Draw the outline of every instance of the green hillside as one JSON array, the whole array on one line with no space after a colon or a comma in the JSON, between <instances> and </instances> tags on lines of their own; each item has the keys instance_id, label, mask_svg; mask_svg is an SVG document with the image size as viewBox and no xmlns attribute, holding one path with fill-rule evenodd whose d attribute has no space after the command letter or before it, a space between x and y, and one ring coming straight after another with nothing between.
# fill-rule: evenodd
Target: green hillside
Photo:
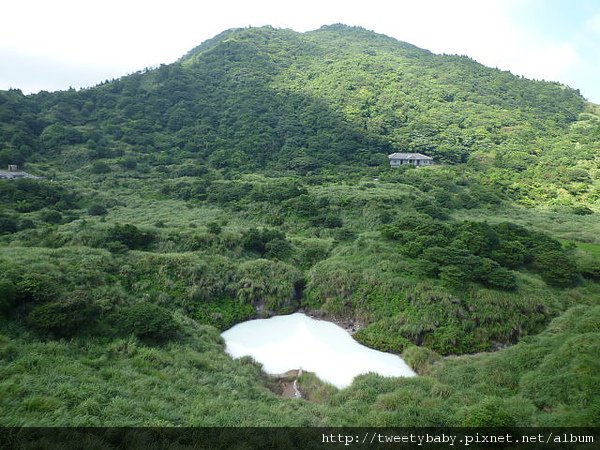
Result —
<instances>
[{"instance_id":1,"label":"green hillside","mask_svg":"<svg viewBox=\"0 0 600 450\"><path fill-rule=\"evenodd\" d=\"M15 164L41 179L0 179L0 360L0 425L596 425L600 419L594 386L598 386L598 303L600 299L600 202L600 115L598 107L585 101L577 91L557 83L533 81L481 65L468 57L439 55L360 28L334 25L303 34L269 27L229 30L198 46L175 63L131 74L88 89L25 96L18 90L0 91L0 165ZM282 399L270 379L250 360L233 361L224 354L218 332L254 316L288 313L300 309L361 327L354 338L371 347L400 354L423 376L411 380L361 376L349 389L338 391L306 373L301 380L306 400ZM436 166L389 168L388 153L418 152L433 156Z\"/></svg>"}]
</instances>

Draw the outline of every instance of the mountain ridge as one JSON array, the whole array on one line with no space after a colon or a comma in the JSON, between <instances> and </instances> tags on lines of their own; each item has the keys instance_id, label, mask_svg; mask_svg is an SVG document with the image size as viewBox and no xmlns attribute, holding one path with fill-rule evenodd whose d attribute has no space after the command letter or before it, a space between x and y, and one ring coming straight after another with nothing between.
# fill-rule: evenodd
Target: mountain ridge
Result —
<instances>
[{"instance_id":1,"label":"mountain ridge","mask_svg":"<svg viewBox=\"0 0 600 450\"><path fill-rule=\"evenodd\" d=\"M464 163L473 157L495 170L512 169L519 173L542 164L553 164L546 141L572 135L570 127L589 106L577 91L557 83L528 80L497 69L488 68L467 57L439 55L362 28L335 24L304 33L270 27L230 29L197 46L176 62L129 75L93 88L21 97L15 92L0 93L6 122L0 131L0 164L50 161L70 146L89 142L99 156L121 151L134 157L151 151L168 152L179 162L192 158L219 169L288 171L302 174L335 167L344 170L387 165L386 154L401 151L424 153L443 163ZM576 166L582 159L575 155Z\"/></svg>"}]
</instances>

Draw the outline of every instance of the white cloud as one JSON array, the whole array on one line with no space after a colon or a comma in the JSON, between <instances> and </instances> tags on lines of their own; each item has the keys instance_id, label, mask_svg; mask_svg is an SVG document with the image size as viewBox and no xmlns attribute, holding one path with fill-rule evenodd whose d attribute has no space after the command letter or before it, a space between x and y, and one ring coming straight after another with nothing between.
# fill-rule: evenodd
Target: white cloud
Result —
<instances>
[{"instance_id":1,"label":"white cloud","mask_svg":"<svg viewBox=\"0 0 600 450\"><path fill-rule=\"evenodd\" d=\"M583 29L587 32L596 34L600 35L600 12L589 19L586 23Z\"/></svg>"},{"instance_id":2,"label":"white cloud","mask_svg":"<svg viewBox=\"0 0 600 450\"><path fill-rule=\"evenodd\" d=\"M514 70L519 72L531 78L550 80L557 80L564 79L565 75L581 64L582 60L574 46L569 43L563 42L561 43L550 43L531 50L522 56L520 61L515 61Z\"/></svg>"},{"instance_id":3,"label":"white cloud","mask_svg":"<svg viewBox=\"0 0 600 450\"><path fill-rule=\"evenodd\" d=\"M3 7L3 25L0 29L0 52L23 55L41 55L40 61L51 60L65 67L79 67L71 80L66 73L63 87L94 84L105 79L162 63L172 62L203 41L228 28L269 24L301 31L315 29L324 24L343 23L362 26L436 52L466 54L487 65L530 77L556 80L580 66L581 57L573 43L564 41L550 41L533 28L515 24L510 13L528 0L422 0L416 1L372 0L368 2L355 0L306 0L302 3L267 0L232 0L220 2L204 2L180 0L129 0L105 0L101 2L83 2L75 0L9 0ZM16 65L9 71L18 77L9 83L14 86L34 78L30 72L18 78L19 67L26 71L27 64ZM589 30L600 30L600 14L591 18L585 26ZM44 83L44 70L40 69L36 87ZM0 67L16 63L3 58L0 53ZM4 75L0 88L6 88ZM90 76L83 82L83 74Z\"/></svg>"}]
</instances>

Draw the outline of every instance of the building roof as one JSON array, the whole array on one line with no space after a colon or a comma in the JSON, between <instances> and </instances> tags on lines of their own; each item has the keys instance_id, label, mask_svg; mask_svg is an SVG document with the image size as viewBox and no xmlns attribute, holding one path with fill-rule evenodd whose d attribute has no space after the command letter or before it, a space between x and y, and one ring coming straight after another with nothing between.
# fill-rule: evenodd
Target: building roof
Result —
<instances>
[{"instance_id":1,"label":"building roof","mask_svg":"<svg viewBox=\"0 0 600 450\"><path fill-rule=\"evenodd\" d=\"M394 153L387 156L389 157L387 158L392 159L413 160L430 160L434 159L430 157L419 153Z\"/></svg>"}]
</instances>

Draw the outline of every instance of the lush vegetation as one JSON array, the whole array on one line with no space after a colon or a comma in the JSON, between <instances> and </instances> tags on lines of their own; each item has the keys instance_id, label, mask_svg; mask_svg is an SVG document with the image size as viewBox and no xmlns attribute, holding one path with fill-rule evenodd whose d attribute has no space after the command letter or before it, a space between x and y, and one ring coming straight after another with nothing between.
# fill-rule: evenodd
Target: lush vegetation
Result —
<instances>
[{"instance_id":1,"label":"lush vegetation","mask_svg":"<svg viewBox=\"0 0 600 450\"><path fill-rule=\"evenodd\" d=\"M599 421L600 228L598 224L600 114L574 90L555 83L531 81L485 67L465 57L440 56L359 28L331 26L303 34L269 28L230 30L199 46L174 64L140 72L84 90L23 96L19 91L0 92L0 164L18 164L44 179L0 180L0 405L3 425L595 425ZM308 401L280 399L273 382L248 357L235 362L225 355L218 332L248 318L288 313L300 309L361 326L355 337L368 346L401 354L422 376L414 379L387 379L371 375L360 376L350 388L338 391L306 373L300 381ZM435 157L436 167L390 169L386 155L393 151L418 151Z\"/></svg>"}]
</instances>

